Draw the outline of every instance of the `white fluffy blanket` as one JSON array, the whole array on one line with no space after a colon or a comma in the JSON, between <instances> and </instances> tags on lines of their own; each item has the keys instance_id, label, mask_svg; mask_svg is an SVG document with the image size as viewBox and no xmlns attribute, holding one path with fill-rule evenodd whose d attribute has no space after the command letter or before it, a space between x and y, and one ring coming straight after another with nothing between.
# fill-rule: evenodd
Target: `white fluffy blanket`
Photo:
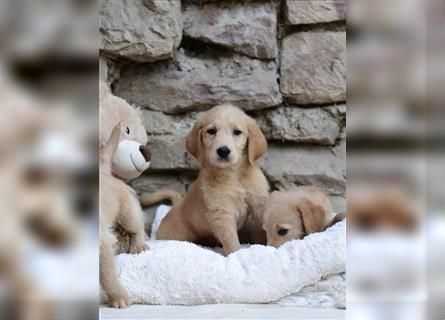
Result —
<instances>
[{"instance_id":1,"label":"white fluffy blanket","mask_svg":"<svg viewBox=\"0 0 445 320\"><path fill-rule=\"evenodd\" d=\"M166 304L191 305L217 303L263 303L274 302L304 306L345 308L345 280L343 274L345 270L345 222L342 221L322 233L311 234L302 240L296 240L286 243L278 249L270 246L254 245L245 247L226 257L212 250L187 242L150 240L150 250L137 255L122 254L115 258L120 281L131 297L132 303L147 304ZM157 211L156 218L153 224L153 231L157 229L162 218L169 210L169 206L160 206ZM105 302L103 292L101 301Z\"/></svg>"}]
</instances>

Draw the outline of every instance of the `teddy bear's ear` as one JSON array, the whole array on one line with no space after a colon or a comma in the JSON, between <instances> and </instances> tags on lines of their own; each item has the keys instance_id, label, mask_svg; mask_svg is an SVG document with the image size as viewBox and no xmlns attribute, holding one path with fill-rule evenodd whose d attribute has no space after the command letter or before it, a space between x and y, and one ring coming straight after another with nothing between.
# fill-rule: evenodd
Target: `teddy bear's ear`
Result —
<instances>
[{"instance_id":1,"label":"teddy bear's ear","mask_svg":"<svg viewBox=\"0 0 445 320\"><path fill-rule=\"evenodd\" d=\"M99 83L100 86L99 91L100 96L99 103L99 116L100 120L99 137L99 144L101 149L106 145L107 145L114 127L118 122L120 120L119 109L114 107L115 104L112 104L112 95L108 86L105 82L101 81Z\"/></svg>"},{"instance_id":2,"label":"teddy bear's ear","mask_svg":"<svg viewBox=\"0 0 445 320\"><path fill-rule=\"evenodd\" d=\"M121 122L119 122L113 129L110 137L106 145L104 146L103 151L103 160L108 163L111 163L111 159L119 143L120 135L122 129L121 128Z\"/></svg>"},{"instance_id":3,"label":"teddy bear's ear","mask_svg":"<svg viewBox=\"0 0 445 320\"><path fill-rule=\"evenodd\" d=\"M99 95L100 93L99 97L101 101L102 100L108 95L110 91L108 85L105 83L101 81L100 82L100 90Z\"/></svg>"}]
</instances>

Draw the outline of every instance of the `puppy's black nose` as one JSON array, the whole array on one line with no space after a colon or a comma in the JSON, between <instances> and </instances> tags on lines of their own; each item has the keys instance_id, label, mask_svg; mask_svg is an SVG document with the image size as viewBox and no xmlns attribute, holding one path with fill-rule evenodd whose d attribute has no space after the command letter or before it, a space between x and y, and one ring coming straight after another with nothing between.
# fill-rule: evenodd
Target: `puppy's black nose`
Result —
<instances>
[{"instance_id":1,"label":"puppy's black nose","mask_svg":"<svg viewBox=\"0 0 445 320\"><path fill-rule=\"evenodd\" d=\"M151 152L148 146L144 145L140 145L139 149L142 154L143 155L146 162L150 161L151 159Z\"/></svg>"},{"instance_id":2,"label":"puppy's black nose","mask_svg":"<svg viewBox=\"0 0 445 320\"><path fill-rule=\"evenodd\" d=\"M218 156L222 159L226 159L229 155L231 151L230 150L228 147L225 146L223 147L218 148L216 152L217 152Z\"/></svg>"}]
</instances>

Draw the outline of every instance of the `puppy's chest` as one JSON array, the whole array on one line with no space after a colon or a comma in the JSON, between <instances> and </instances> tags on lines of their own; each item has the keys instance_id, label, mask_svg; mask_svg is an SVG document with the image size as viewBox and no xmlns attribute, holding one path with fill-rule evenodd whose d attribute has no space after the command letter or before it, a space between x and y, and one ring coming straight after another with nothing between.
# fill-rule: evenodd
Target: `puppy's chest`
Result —
<instances>
[{"instance_id":1,"label":"puppy's chest","mask_svg":"<svg viewBox=\"0 0 445 320\"><path fill-rule=\"evenodd\" d=\"M209 184L208 186L203 188L205 201L207 206L209 210L220 210L229 211L238 216L244 216L247 210L247 204L248 192L244 186L241 183L232 181L231 183L220 184L216 185Z\"/></svg>"}]
</instances>

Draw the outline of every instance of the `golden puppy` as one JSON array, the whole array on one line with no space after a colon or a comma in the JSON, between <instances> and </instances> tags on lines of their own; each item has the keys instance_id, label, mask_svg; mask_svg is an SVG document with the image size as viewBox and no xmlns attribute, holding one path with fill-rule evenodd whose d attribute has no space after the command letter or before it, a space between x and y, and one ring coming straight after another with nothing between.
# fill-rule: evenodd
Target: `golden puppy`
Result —
<instances>
[{"instance_id":1,"label":"golden puppy","mask_svg":"<svg viewBox=\"0 0 445 320\"><path fill-rule=\"evenodd\" d=\"M316 187L308 186L294 188L288 191L277 191L273 192L268 200L263 213L263 227L267 234L267 244L273 246L278 247L288 241L295 239L301 239L308 234L321 231L344 218L344 213L339 213L334 217L329 199Z\"/></svg>"},{"instance_id":2,"label":"golden puppy","mask_svg":"<svg viewBox=\"0 0 445 320\"><path fill-rule=\"evenodd\" d=\"M225 254L229 254L241 248L237 232L243 227L243 232L251 243L265 243L265 234L261 227L260 216L262 208L268 197L269 191L267 180L256 164L256 160L267 151L267 142L255 121L239 109L227 104L214 107L202 115L192 129L186 139L186 146L188 153L198 160L201 168L198 179L191 185L187 194L183 199L166 193L165 198L175 198L172 209L162 221L156 235L158 239L180 240L193 242L206 245L215 245L219 242L222 246ZM161 190L154 194L142 196L140 200L142 205L151 205L154 199L158 202L168 190Z\"/></svg>"}]
</instances>

